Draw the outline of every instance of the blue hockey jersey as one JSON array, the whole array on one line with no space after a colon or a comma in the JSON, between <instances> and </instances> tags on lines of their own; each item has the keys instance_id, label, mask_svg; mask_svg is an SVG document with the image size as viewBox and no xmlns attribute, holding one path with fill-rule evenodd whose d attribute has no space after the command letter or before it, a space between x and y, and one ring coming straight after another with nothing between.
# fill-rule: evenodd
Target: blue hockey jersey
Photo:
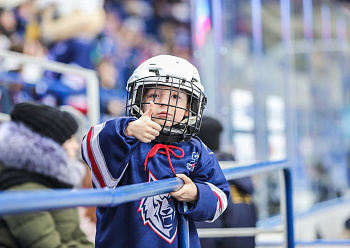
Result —
<instances>
[{"instance_id":1,"label":"blue hockey jersey","mask_svg":"<svg viewBox=\"0 0 350 248\"><path fill-rule=\"evenodd\" d=\"M124 247L132 248L163 247L178 247L178 237L177 233L178 215L183 214L188 217L190 233L190 244L192 248L201 247L194 222L195 221L215 221L226 208L229 196L229 187L217 160L214 155L198 138L194 138L187 142L174 143L167 145L154 141L150 143L143 143L133 137L126 136L124 131L130 121L134 121L136 118L124 117L109 121L93 127L83 139L82 148L83 158L92 171L92 180L95 188L107 187L112 188L117 186L134 184L169 178L181 173L187 175L194 182L198 189L198 202L194 205L188 204L188 210L184 212L183 203L177 201L168 194L164 194L146 198L136 201L119 205L115 207L97 207L97 220L95 244L97 248Z\"/></svg>"}]
</instances>

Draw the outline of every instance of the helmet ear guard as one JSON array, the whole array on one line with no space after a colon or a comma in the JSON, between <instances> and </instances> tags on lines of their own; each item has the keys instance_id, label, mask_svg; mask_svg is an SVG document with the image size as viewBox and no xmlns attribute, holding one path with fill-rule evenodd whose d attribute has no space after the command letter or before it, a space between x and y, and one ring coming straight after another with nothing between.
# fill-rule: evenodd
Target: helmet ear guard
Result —
<instances>
[{"instance_id":1,"label":"helmet ear guard","mask_svg":"<svg viewBox=\"0 0 350 248\"><path fill-rule=\"evenodd\" d=\"M170 105L170 94L167 106L167 112L170 108L175 108L175 112L179 109L186 110L186 114L180 122L175 122L175 116L172 120L167 118L151 117L154 118L164 120L164 124L167 122L172 122L171 126L162 125L162 130L156 140L159 141L171 143L184 141L188 141L198 134L202 120L202 114L206 104L207 100L204 94L204 89L200 82L198 72L196 68L186 60L174 56L166 55L161 55L152 58L141 64L134 72L127 84L127 92L126 115L139 118L143 115L142 106L150 102L143 102L143 97L148 89L153 89L157 92L157 89L165 90L162 86L168 87L169 93L174 92L181 92L187 94L188 98L188 108L184 109L176 105ZM167 104L155 103L159 105L165 105Z\"/></svg>"}]
</instances>

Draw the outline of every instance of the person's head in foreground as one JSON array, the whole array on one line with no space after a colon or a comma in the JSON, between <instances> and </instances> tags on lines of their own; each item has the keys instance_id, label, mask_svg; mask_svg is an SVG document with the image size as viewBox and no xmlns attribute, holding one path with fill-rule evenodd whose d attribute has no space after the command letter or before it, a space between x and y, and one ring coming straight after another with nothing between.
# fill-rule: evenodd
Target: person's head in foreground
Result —
<instances>
[{"instance_id":1,"label":"person's head in foreground","mask_svg":"<svg viewBox=\"0 0 350 248\"><path fill-rule=\"evenodd\" d=\"M0 190L11 192L16 191L20 194L25 194L24 191L30 191L39 190L49 198L53 189L57 190L70 189L81 184L82 178L81 168L86 169L82 165L71 161L71 157L75 157L79 145L74 136L78 127L76 122L70 114L57 108L34 102L23 102L15 105L10 115L11 121L1 123L0 128ZM44 209L34 212L24 212L20 214L1 216L2 225L0 225L0 247L16 248L21 247L79 247L90 248L95 247L93 243L88 241L86 236L80 228L80 217L76 207L59 209ZM24 207L28 201L23 200ZM51 200L54 205L58 201Z\"/></svg>"},{"instance_id":2,"label":"person's head in foreground","mask_svg":"<svg viewBox=\"0 0 350 248\"><path fill-rule=\"evenodd\" d=\"M160 134L155 140L166 142L175 142L188 141L193 137L198 134L202 119L202 115L206 102L206 98L204 94L204 88L201 84L199 75L197 69L185 59L169 55L160 55L151 58L142 63L134 72L128 81L127 86L128 93L126 110L128 115L140 118L150 107L152 101L154 104L154 109L152 113L152 120L157 123L162 127Z\"/></svg>"},{"instance_id":3,"label":"person's head in foreground","mask_svg":"<svg viewBox=\"0 0 350 248\"><path fill-rule=\"evenodd\" d=\"M55 107L49 106L36 102L24 102L13 105L14 107L10 114L11 118L10 122L1 123L0 134L0 159L7 167L21 169L28 171L40 173L48 176L55 177L62 181L73 185L77 183L77 178L73 178L69 173L64 171L67 169L72 173L73 168L70 163L69 160L76 155L79 145L74 135L79 127L73 117L67 111L62 111Z\"/></svg>"}]
</instances>

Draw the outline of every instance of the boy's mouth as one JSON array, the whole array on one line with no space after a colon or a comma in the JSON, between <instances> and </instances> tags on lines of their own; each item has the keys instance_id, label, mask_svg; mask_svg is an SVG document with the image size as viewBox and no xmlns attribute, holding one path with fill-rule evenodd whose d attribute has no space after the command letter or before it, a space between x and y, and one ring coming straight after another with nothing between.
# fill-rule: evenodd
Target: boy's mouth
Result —
<instances>
[{"instance_id":1,"label":"boy's mouth","mask_svg":"<svg viewBox=\"0 0 350 248\"><path fill-rule=\"evenodd\" d=\"M161 111L163 112L158 113L158 116L161 118L167 119L165 118L169 117L167 118L171 117L171 115L165 111Z\"/></svg>"}]
</instances>

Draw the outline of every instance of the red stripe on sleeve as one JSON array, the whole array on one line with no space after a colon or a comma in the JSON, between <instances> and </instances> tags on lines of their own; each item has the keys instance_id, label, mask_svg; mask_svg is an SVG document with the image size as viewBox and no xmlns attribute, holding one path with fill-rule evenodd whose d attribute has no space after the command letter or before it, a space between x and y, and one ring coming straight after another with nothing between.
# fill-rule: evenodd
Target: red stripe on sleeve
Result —
<instances>
[{"instance_id":1,"label":"red stripe on sleeve","mask_svg":"<svg viewBox=\"0 0 350 248\"><path fill-rule=\"evenodd\" d=\"M105 187L106 185L104 181L103 177L97 165L92 152L90 143L91 139L92 131L93 128L92 127L88 133L87 138L87 150L91 165L91 167L94 173L98 180L101 187Z\"/></svg>"},{"instance_id":2,"label":"red stripe on sleeve","mask_svg":"<svg viewBox=\"0 0 350 248\"><path fill-rule=\"evenodd\" d=\"M213 192L218 198L220 206L220 216L222 213L222 208L223 210L222 201L221 197L219 197L219 196L214 190Z\"/></svg>"}]
</instances>

